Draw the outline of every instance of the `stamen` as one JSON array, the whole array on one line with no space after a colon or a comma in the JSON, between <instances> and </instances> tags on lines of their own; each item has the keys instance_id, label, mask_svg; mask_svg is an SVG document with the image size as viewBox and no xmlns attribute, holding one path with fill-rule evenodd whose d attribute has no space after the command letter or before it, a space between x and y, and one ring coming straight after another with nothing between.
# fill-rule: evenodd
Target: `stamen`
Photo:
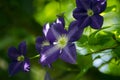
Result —
<instances>
[{"instance_id":1,"label":"stamen","mask_svg":"<svg viewBox=\"0 0 120 80\"><path fill-rule=\"evenodd\" d=\"M57 45L58 48L63 48L67 45L68 39L69 38L65 35L63 35L59 37L58 36Z\"/></svg>"},{"instance_id":2,"label":"stamen","mask_svg":"<svg viewBox=\"0 0 120 80\"><path fill-rule=\"evenodd\" d=\"M94 14L93 10L89 9L87 11L88 16L93 16Z\"/></svg>"},{"instance_id":3,"label":"stamen","mask_svg":"<svg viewBox=\"0 0 120 80\"><path fill-rule=\"evenodd\" d=\"M24 61L24 56L22 55L17 57L17 61L21 61L20 62Z\"/></svg>"}]
</instances>

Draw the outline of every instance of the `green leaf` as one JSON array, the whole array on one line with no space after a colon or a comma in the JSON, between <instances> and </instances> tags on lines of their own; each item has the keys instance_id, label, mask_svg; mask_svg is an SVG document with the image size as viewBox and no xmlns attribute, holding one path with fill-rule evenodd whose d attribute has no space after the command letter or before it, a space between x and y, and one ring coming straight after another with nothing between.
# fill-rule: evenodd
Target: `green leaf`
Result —
<instances>
[{"instance_id":1,"label":"green leaf","mask_svg":"<svg viewBox=\"0 0 120 80\"><path fill-rule=\"evenodd\" d=\"M120 58L120 45L118 48L117 46L114 50L113 48L113 54L114 52L115 56Z\"/></svg>"},{"instance_id":2,"label":"green leaf","mask_svg":"<svg viewBox=\"0 0 120 80\"><path fill-rule=\"evenodd\" d=\"M94 51L106 48L114 46L116 43L114 39L113 38L113 34L111 32L103 31L98 31L100 32L97 31L93 33L89 36L88 42L89 48L93 51Z\"/></svg>"},{"instance_id":3,"label":"green leaf","mask_svg":"<svg viewBox=\"0 0 120 80\"><path fill-rule=\"evenodd\" d=\"M112 59L108 64L104 64L103 66L99 68L100 71L106 74L108 74L116 76L120 76L120 60L118 60Z\"/></svg>"}]
</instances>

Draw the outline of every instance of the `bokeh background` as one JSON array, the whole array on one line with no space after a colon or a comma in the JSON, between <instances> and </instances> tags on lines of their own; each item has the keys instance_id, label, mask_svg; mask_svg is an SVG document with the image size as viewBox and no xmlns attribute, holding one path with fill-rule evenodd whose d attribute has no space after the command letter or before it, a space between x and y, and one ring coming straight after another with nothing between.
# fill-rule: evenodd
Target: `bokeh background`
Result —
<instances>
[{"instance_id":1,"label":"bokeh background","mask_svg":"<svg viewBox=\"0 0 120 80\"><path fill-rule=\"evenodd\" d=\"M86 28L83 35L81 39L76 43L78 48L78 56L77 60L78 64L72 65L68 63L63 62L62 60L57 60L54 64L53 62L53 67L50 69L46 67L45 68L41 66L38 62L39 58L34 59L30 60L31 62L31 71L27 73L21 72L20 72L15 75L11 77L9 76L8 72L8 68L10 61L9 57L8 59L7 51L10 46L14 46L17 48L18 44L22 41L26 41L27 43L27 50L28 48L27 55L28 57L32 57L38 54L35 49L35 40L37 36L41 36L42 34L42 28L45 23L54 21L57 17L56 16L64 13L66 24L66 28L67 28L70 22L75 19L72 16L72 12L76 5L74 0L0 0L0 80L44 80L44 77L47 71L50 75L52 79L53 80L119 80L120 78L120 64L119 66L120 61L119 59L120 55L119 50L120 52L120 47L115 48L115 50L111 49L113 48L109 48L108 52L103 50L107 50L106 46L102 46L107 43L107 47L111 47L115 44L117 44L109 37L114 34L117 40L120 41L120 15L119 17L120 11L120 0L107 0L108 6L107 4L107 9L100 15L103 15L105 20L104 22L103 29L98 35L97 38L100 38L97 41L95 37L92 36L96 35L96 31L92 29L88 28ZM95 62L96 56L95 58L96 55L89 55L85 56L82 54L91 53L90 49L94 49L100 52L99 53L99 54L103 54L98 56L97 55L97 59ZM111 52L115 53L115 58L112 57L114 56L100 57L105 54L110 55ZM103 65L108 64L113 67L105 67L102 68ZM87 45L83 46L83 43L87 43L85 42L89 43L88 47ZM106 60L105 62L101 62L101 59ZM88 52L86 52L86 49L88 49ZM94 40L96 41L94 44ZM99 49L102 51L97 50ZM89 40L88 38L89 35ZM84 50L79 50L82 49Z\"/></svg>"}]
</instances>

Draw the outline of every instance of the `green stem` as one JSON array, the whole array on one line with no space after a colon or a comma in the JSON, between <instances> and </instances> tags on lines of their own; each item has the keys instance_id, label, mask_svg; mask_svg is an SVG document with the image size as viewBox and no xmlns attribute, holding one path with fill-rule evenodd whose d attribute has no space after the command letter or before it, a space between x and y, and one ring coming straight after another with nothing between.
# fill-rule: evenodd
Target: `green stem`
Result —
<instances>
[{"instance_id":1,"label":"green stem","mask_svg":"<svg viewBox=\"0 0 120 80\"><path fill-rule=\"evenodd\" d=\"M111 49L113 49L119 46L120 46L120 45L116 44L118 45L115 45L115 46L102 49L101 49L97 51L91 52L85 55L86 56L96 53L106 50Z\"/></svg>"},{"instance_id":2,"label":"green stem","mask_svg":"<svg viewBox=\"0 0 120 80\"><path fill-rule=\"evenodd\" d=\"M86 56L96 53L106 50L111 49L115 49L115 48L120 46L120 44L119 46L120 42L115 38L115 35L112 36L113 39L117 44L112 47L110 47L98 50L98 51L91 52L85 55Z\"/></svg>"},{"instance_id":3,"label":"green stem","mask_svg":"<svg viewBox=\"0 0 120 80\"><path fill-rule=\"evenodd\" d=\"M34 59L40 57L40 55L37 55L32 57L29 59Z\"/></svg>"}]
</instances>

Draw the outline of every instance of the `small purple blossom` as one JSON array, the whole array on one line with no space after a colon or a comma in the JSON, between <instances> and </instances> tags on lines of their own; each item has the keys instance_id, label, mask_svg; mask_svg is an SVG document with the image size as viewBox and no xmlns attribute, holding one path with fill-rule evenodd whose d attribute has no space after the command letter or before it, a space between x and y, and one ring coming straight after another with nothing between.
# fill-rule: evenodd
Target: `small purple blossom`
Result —
<instances>
[{"instance_id":1,"label":"small purple blossom","mask_svg":"<svg viewBox=\"0 0 120 80\"><path fill-rule=\"evenodd\" d=\"M46 39L45 35L46 36L48 31L50 27L49 28L49 23L48 23L44 25L43 30L43 36L42 37L40 36L36 38L36 47L37 53L38 51L41 55L41 49L42 51L43 47L51 45L50 44L50 42Z\"/></svg>"},{"instance_id":2,"label":"small purple blossom","mask_svg":"<svg viewBox=\"0 0 120 80\"><path fill-rule=\"evenodd\" d=\"M11 76L18 72L22 70L23 71L28 72L30 69L30 63L28 58L26 58L26 42L21 42L18 47L18 51L15 47L10 47L8 50L8 55L12 62L11 63L9 66L9 73Z\"/></svg>"},{"instance_id":3,"label":"small purple blossom","mask_svg":"<svg viewBox=\"0 0 120 80\"><path fill-rule=\"evenodd\" d=\"M92 28L96 29L100 29L103 24L103 20L104 20L102 16L99 14L102 12L106 9L106 0L76 0L76 3L77 7L73 12L73 17L78 21L80 28L84 28L90 25Z\"/></svg>"},{"instance_id":4,"label":"small purple blossom","mask_svg":"<svg viewBox=\"0 0 120 80\"><path fill-rule=\"evenodd\" d=\"M41 38L37 38L36 42L36 46L39 52L41 56L40 59L40 63L43 65L49 65L55 61L59 58L60 58L65 61L69 63L74 64L76 63L76 48L74 43L73 42L79 39L81 34L82 34L83 30L84 29L78 30L77 22L75 21L70 24L68 31L67 30L66 31L64 27L65 25L64 18L62 19L63 18L58 18L57 20L50 25L50 24L45 25L43 29L43 32L45 36L46 40L48 40L50 44L46 46L43 46L41 50L41 45L43 44L43 40ZM37 46L38 44L39 46L38 48Z\"/></svg>"}]
</instances>

